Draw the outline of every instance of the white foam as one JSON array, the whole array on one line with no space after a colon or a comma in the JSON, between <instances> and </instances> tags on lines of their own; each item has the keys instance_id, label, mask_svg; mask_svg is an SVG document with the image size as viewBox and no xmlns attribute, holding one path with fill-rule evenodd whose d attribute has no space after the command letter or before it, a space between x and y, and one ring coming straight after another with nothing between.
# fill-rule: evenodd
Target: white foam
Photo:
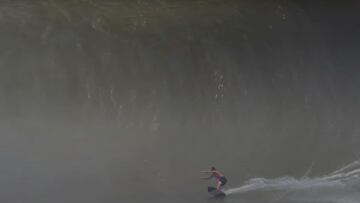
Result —
<instances>
[{"instance_id":1,"label":"white foam","mask_svg":"<svg viewBox=\"0 0 360 203\"><path fill-rule=\"evenodd\" d=\"M228 189L224 191L226 195L237 194L242 194L251 192L270 191L275 191L284 192L284 194L289 193L287 198L299 201L300 200L306 202L316 201L323 202L359 202L360 194L355 188L360 188L360 162L355 161L327 175L321 177L296 179L288 176L273 179L259 178L255 178L248 180L245 184L240 187Z\"/></svg>"}]
</instances>

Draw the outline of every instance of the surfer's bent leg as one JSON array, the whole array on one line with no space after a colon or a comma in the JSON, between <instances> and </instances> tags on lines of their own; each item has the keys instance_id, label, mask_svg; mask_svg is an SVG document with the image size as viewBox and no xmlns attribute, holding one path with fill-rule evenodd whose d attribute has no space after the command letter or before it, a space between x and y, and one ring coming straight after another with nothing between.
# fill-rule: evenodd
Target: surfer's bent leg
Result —
<instances>
[{"instance_id":1,"label":"surfer's bent leg","mask_svg":"<svg viewBox=\"0 0 360 203\"><path fill-rule=\"evenodd\" d=\"M222 182L220 181L218 181L217 186L217 190L221 190L220 189Z\"/></svg>"},{"instance_id":2,"label":"surfer's bent leg","mask_svg":"<svg viewBox=\"0 0 360 203\"><path fill-rule=\"evenodd\" d=\"M227 180L224 176L222 177L218 180L217 189L219 190L221 186L224 186L226 184Z\"/></svg>"}]
</instances>

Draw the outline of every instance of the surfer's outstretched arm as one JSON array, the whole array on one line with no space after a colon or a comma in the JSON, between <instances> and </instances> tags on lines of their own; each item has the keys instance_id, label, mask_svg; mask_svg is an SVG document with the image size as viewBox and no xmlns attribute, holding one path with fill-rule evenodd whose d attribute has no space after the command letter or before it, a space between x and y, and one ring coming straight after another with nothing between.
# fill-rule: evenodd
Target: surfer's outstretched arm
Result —
<instances>
[{"instance_id":1,"label":"surfer's outstretched arm","mask_svg":"<svg viewBox=\"0 0 360 203\"><path fill-rule=\"evenodd\" d=\"M201 179L210 179L214 176L210 175L209 177L201 177Z\"/></svg>"},{"instance_id":2,"label":"surfer's outstretched arm","mask_svg":"<svg viewBox=\"0 0 360 203\"><path fill-rule=\"evenodd\" d=\"M201 179L211 179L213 176L213 174L211 174L207 177L201 177ZM200 171L200 173L212 173L212 171Z\"/></svg>"},{"instance_id":3,"label":"surfer's outstretched arm","mask_svg":"<svg viewBox=\"0 0 360 203\"><path fill-rule=\"evenodd\" d=\"M215 176L212 175L214 174L211 174L207 177L201 177L201 179L210 179ZM202 173L210 173L207 171L199 171Z\"/></svg>"},{"instance_id":4,"label":"surfer's outstretched arm","mask_svg":"<svg viewBox=\"0 0 360 203\"><path fill-rule=\"evenodd\" d=\"M213 171L200 171L200 173L213 173Z\"/></svg>"}]
</instances>

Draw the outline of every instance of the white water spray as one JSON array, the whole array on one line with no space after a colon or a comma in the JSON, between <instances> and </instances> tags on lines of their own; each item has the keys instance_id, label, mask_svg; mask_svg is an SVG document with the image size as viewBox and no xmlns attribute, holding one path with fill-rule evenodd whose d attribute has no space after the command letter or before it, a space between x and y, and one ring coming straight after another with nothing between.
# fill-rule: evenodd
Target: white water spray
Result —
<instances>
[{"instance_id":1,"label":"white water spray","mask_svg":"<svg viewBox=\"0 0 360 203\"><path fill-rule=\"evenodd\" d=\"M340 203L360 202L360 161L355 161L342 168L322 177L296 179L292 177L282 177L273 179L255 178L248 180L245 184L240 187L228 189L224 192L228 195L249 193L254 192L264 192L268 191L273 192L283 192L283 198L290 202L293 200L305 202L333 202Z\"/></svg>"}]
</instances>

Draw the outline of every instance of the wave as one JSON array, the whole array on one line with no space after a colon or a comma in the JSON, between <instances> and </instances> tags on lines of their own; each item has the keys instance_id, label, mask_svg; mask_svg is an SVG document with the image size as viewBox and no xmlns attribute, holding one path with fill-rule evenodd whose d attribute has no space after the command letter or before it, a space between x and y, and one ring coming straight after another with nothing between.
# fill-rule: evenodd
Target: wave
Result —
<instances>
[{"instance_id":1,"label":"wave","mask_svg":"<svg viewBox=\"0 0 360 203\"><path fill-rule=\"evenodd\" d=\"M276 196L277 200L281 199L286 202L328 202L345 203L360 202L360 161L355 161L329 174L321 177L295 179L297 178L286 176L273 179L259 178L255 178L248 180L245 184L240 187L225 190L225 194L229 195L238 194L265 192L279 192L283 194L279 199L279 195Z\"/></svg>"}]
</instances>

